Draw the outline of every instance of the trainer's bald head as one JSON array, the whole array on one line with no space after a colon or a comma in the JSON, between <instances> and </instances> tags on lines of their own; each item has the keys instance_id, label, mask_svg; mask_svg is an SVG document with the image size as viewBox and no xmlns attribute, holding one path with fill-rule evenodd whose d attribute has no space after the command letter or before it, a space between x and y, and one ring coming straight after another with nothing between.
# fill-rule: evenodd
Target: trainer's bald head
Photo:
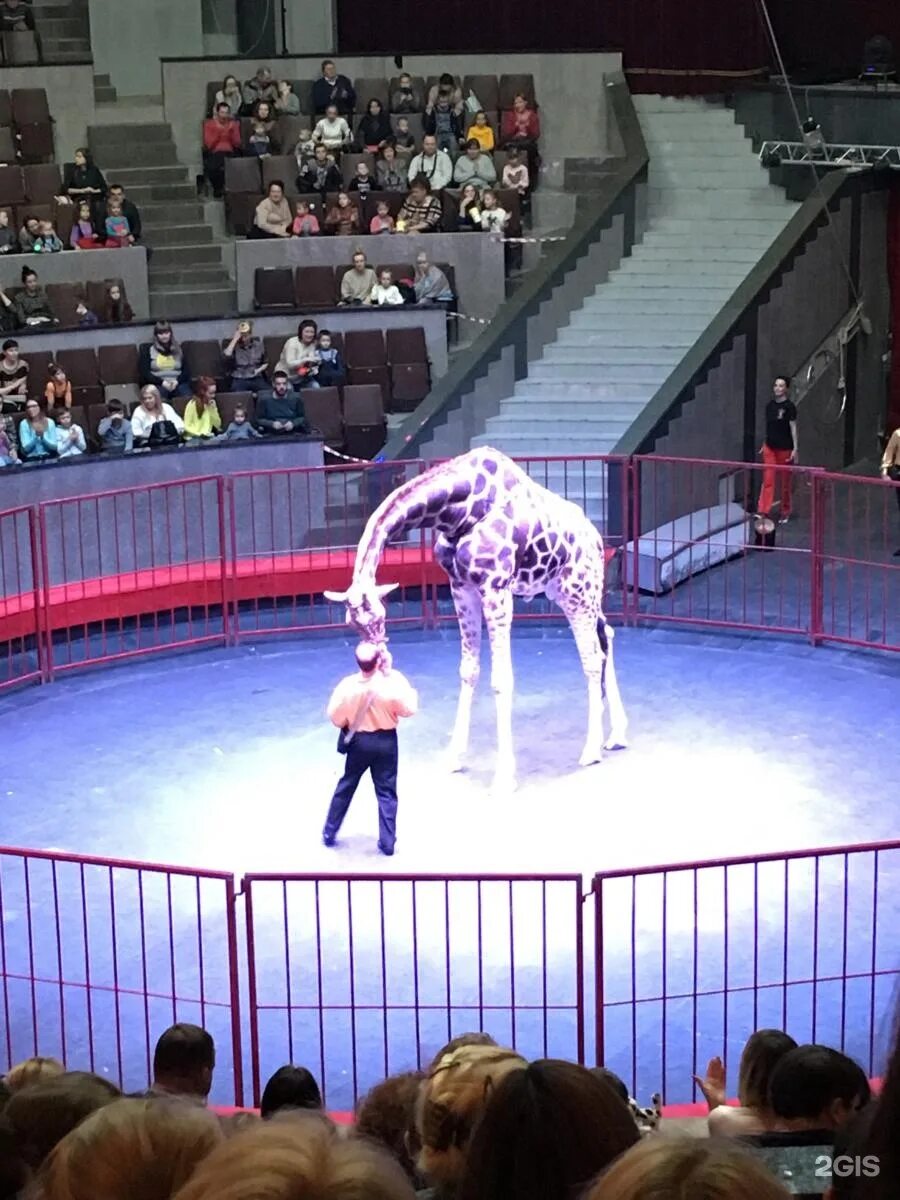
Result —
<instances>
[{"instance_id":1,"label":"trainer's bald head","mask_svg":"<svg viewBox=\"0 0 900 1200\"><path fill-rule=\"evenodd\" d=\"M367 674L373 672L379 663L380 651L378 647L370 643L360 643L357 647L355 654L357 663L362 672Z\"/></svg>"}]
</instances>

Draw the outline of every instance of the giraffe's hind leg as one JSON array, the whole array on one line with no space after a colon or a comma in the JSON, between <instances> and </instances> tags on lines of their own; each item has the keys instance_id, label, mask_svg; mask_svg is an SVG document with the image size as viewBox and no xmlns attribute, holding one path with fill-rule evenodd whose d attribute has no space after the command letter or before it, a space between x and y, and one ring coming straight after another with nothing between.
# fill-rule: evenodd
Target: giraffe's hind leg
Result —
<instances>
[{"instance_id":1,"label":"giraffe's hind leg","mask_svg":"<svg viewBox=\"0 0 900 1200\"><path fill-rule=\"evenodd\" d=\"M480 672L480 652L482 629L482 613L481 598L476 588L451 582L451 592L459 624L461 643L460 678L460 689L455 722L447 754L447 766L450 771L456 772L464 770L469 742L472 706L474 694Z\"/></svg>"},{"instance_id":2,"label":"giraffe's hind leg","mask_svg":"<svg viewBox=\"0 0 900 1200\"><path fill-rule=\"evenodd\" d=\"M602 651L605 655L604 682L604 693L610 716L610 734L605 743L605 750L619 750L627 747L627 718L618 685L614 662L613 644L614 631L601 614L598 624L598 634Z\"/></svg>"}]
</instances>

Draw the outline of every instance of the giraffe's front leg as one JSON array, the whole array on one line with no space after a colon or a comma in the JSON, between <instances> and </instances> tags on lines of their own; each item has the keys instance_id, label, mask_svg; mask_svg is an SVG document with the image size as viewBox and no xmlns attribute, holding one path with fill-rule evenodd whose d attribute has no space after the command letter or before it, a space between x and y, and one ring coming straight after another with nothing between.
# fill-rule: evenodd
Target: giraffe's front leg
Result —
<instances>
[{"instance_id":1,"label":"giraffe's front leg","mask_svg":"<svg viewBox=\"0 0 900 1200\"><path fill-rule=\"evenodd\" d=\"M603 684L604 656L597 630L597 617L590 612L583 612L564 604L563 609L568 619L575 639L588 687L588 728L585 744L579 760L579 765L586 766L602 761L604 745L603 722L604 694Z\"/></svg>"},{"instance_id":2,"label":"giraffe's front leg","mask_svg":"<svg viewBox=\"0 0 900 1200\"><path fill-rule=\"evenodd\" d=\"M452 773L464 770L468 750L473 699L480 672L480 652L482 625L482 612L480 596L475 590L451 583L451 591L458 619L461 639L460 690L454 727L447 753L447 766Z\"/></svg>"},{"instance_id":3,"label":"giraffe's front leg","mask_svg":"<svg viewBox=\"0 0 900 1200\"><path fill-rule=\"evenodd\" d=\"M611 728L610 735L605 744L606 750L617 750L627 748L627 718L619 689L615 670L613 648L614 631L607 623L605 627L607 642L605 673L605 687L606 699L609 707Z\"/></svg>"},{"instance_id":4,"label":"giraffe's front leg","mask_svg":"<svg viewBox=\"0 0 900 1200\"><path fill-rule=\"evenodd\" d=\"M494 791L501 795L514 791L517 785L516 768L512 728L513 674L511 655L511 634L513 599L511 591L503 590L492 593L482 601L491 646L492 664L491 685L495 695L497 730L497 754L493 784Z\"/></svg>"}]
</instances>

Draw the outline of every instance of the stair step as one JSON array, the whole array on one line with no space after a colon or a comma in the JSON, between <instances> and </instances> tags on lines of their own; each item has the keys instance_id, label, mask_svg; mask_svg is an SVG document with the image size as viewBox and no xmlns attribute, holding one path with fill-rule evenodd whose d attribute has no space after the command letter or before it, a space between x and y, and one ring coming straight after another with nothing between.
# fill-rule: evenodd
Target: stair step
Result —
<instances>
[{"instance_id":1,"label":"stair step","mask_svg":"<svg viewBox=\"0 0 900 1200\"><path fill-rule=\"evenodd\" d=\"M205 216L202 203L196 199L189 201L179 201L164 203L147 203L141 205L141 216L145 227L163 226L172 223L179 225L198 224L205 224Z\"/></svg>"},{"instance_id":2,"label":"stair step","mask_svg":"<svg viewBox=\"0 0 900 1200\"><path fill-rule=\"evenodd\" d=\"M690 260L672 258L661 253L634 256L623 261L622 265L611 274L610 281L635 277L663 273L670 277L674 284L701 279L714 282L718 280L728 282L742 278L747 272L747 264L718 261Z\"/></svg>"},{"instance_id":3,"label":"stair step","mask_svg":"<svg viewBox=\"0 0 900 1200\"><path fill-rule=\"evenodd\" d=\"M644 313L632 312L618 315L608 312L597 312L590 308L586 307L572 316L569 328L587 330L629 332L646 328L648 324L648 318ZM709 315L704 313L685 314L676 309L668 313L656 314L652 319L653 329L668 332L682 332L687 335L696 336L709 323Z\"/></svg>"},{"instance_id":4,"label":"stair step","mask_svg":"<svg viewBox=\"0 0 900 1200\"><path fill-rule=\"evenodd\" d=\"M116 173L117 181L123 184L126 188L137 187L158 187L171 184L179 184L191 187L196 197L196 188L188 183L187 167L180 165L166 165L162 166L128 167Z\"/></svg>"},{"instance_id":5,"label":"stair step","mask_svg":"<svg viewBox=\"0 0 900 1200\"><path fill-rule=\"evenodd\" d=\"M129 147L112 143L99 143L91 141L90 145L94 156L106 170L119 175L136 168L159 170L182 165L178 161L176 148L173 142L142 142Z\"/></svg>"},{"instance_id":6,"label":"stair step","mask_svg":"<svg viewBox=\"0 0 900 1200\"><path fill-rule=\"evenodd\" d=\"M656 386L667 378L678 360L675 353L668 362L638 363L611 363L606 359L598 362L597 355L600 348L557 343L547 346L542 356L529 370L529 378L533 368L541 364L578 366L589 367L593 372L592 378L609 385L628 384L643 384L647 386Z\"/></svg>"},{"instance_id":7,"label":"stair step","mask_svg":"<svg viewBox=\"0 0 900 1200\"><path fill-rule=\"evenodd\" d=\"M171 141L172 135L171 126L167 123L133 122L120 124L93 125L88 127L88 138L92 143L103 144L131 145L137 140L151 142Z\"/></svg>"},{"instance_id":8,"label":"stair step","mask_svg":"<svg viewBox=\"0 0 900 1200\"><path fill-rule=\"evenodd\" d=\"M169 201L179 202L197 199L196 188L194 184L185 181L176 183L146 184L128 184L128 198L141 208L146 204L155 202L162 203ZM121 178L115 181L125 183Z\"/></svg>"},{"instance_id":9,"label":"stair step","mask_svg":"<svg viewBox=\"0 0 900 1200\"><path fill-rule=\"evenodd\" d=\"M143 237L151 246L160 247L164 245L198 245L213 242L213 231L207 224L199 223L165 226L143 222Z\"/></svg>"},{"instance_id":10,"label":"stair step","mask_svg":"<svg viewBox=\"0 0 900 1200\"><path fill-rule=\"evenodd\" d=\"M623 296L616 298L601 292L589 300L590 308L578 310L596 315L609 314L629 314L644 316L653 314L672 315L679 313L710 319L721 305L721 301L697 297L693 294L676 298L639 297L627 298ZM727 291L721 299L727 299Z\"/></svg>"},{"instance_id":11,"label":"stair step","mask_svg":"<svg viewBox=\"0 0 900 1200\"><path fill-rule=\"evenodd\" d=\"M587 438L613 443L623 436L632 423L631 419L606 419L583 417L574 417L552 410L547 406L544 411L543 423L535 414L525 413L521 419L511 415L506 421L502 416L487 419L485 433L495 439L502 439L511 445L532 442L537 438L570 439ZM531 428L529 432L524 432L518 420L527 420Z\"/></svg>"},{"instance_id":12,"label":"stair step","mask_svg":"<svg viewBox=\"0 0 900 1200\"><path fill-rule=\"evenodd\" d=\"M599 401L631 400L644 401L654 393L658 385L650 382L607 382L605 371L592 365L538 361L530 365L527 379L516 381L514 388L514 398L523 398L542 395L546 387L571 389L573 399L583 398ZM658 382L663 382L664 375Z\"/></svg>"},{"instance_id":13,"label":"stair step","mask_svg":"<svg viewBox=\"0 0 900 1200\"><path fill-rule=\"evenodd\" d=\"M95 86L111 86L111 76L107 73L96 74L96 72L93 76Z\"/></svg>"},{"instance_id":14,"label":"stair step","mask_svg":"<svg viewBox=\"0 0 900 1200\"><path fill-rule=\"evenodd\" d=\"M641 242L632 249L632 257L645 249L660 250L669 249L675 251L689 253L717 254L723 250L736 249L762 251L770 246L778 231L774 230L770 233L748 233L738 225L730 229L721 222L711 229L704 225L693 234L683 231L668 232L662 228L652 228L645 233Z\"/></svg>"},{"instance_id":15,"label":"stair step","mask_svg":"<svg viewBox=\"0 0 900 1200\"><path fill-rule=\"evenodd\" d=\"M115 103L117 99L117 92L115 88L94 85L94 95L95 103Z\"/></svg>"},{"instance_id":16,"label":"stair step","mask_svg":"<svg viewBox=\"0 0 900 1200\"><path fill-rule=\"evenodd\" d=\"M83 20L70 15L63 17L49 17L41 15L40 31L42 38L54 39L69 38L84 39L85 32Z\"/></svg>"},{"instance_id":17,"label":"stair step","mask_svg":"<svg viewBox=\"0 0 900 1200\"><path fill-rule=\"evenodd\" d=\"M598 371L613 370L631 366L672 367L682 356L680 348L657 346L651 348L641 347L610 346L596 339L606 336L597 331L573 329L569 327L561 330L554 346L561 347L575 347L582 351L589 348L596 363Z\"/></svg>"},{"instance_id":18,"label":"stair step","mask_svg":"<svg viewBox=\"0 0 900 1200\"><path fill-rule=\"evenodd\" d=\"M197 263L187 266L157 268L154 263L156 257L154 253L149 272L149 286L151 290L160 290L165 287L191 286L218 287L224 288L233 286L227 271L221 265Z\"/></svg>"},{"instance_id":19,"label":"stair step","mask_svg":"<svg viewBox=\"0 0 900 1200\"><path fill-rule=\"evenodd\" d=\"M221 247L220 243L208 242L210 243L188 245L180 244L153 246L152 260L154 267L173 267L180 266L184 269L188 269L190 265L203 263L221 265Z\"/></svg>"},{"instance_id":20,"label":"stair step","mask_svg":"<svg viewBox=\"0 0 900 1200\"><path fill-rule=\"evenodd\" d=\"M208 289L199 291L191 288L169 288L164 291L150 293L150 314L154 319L165 318L173 319L206 316L219 316L236 312L237 303L236 292L232 289Z\"/></svg>"}]
</instances>

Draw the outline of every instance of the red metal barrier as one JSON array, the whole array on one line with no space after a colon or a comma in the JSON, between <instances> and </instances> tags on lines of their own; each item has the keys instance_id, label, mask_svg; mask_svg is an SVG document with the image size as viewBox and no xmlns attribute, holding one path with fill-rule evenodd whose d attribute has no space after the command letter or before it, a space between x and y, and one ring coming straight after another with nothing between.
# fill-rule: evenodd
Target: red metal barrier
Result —
<instances>
[{"instance_id":1,"label":"red metal barrier","mask_svg":"<svg viewBox=\"0 0 900 1200\"><path fill-rule=\"evenodd\" d=\"M71 1066L90 1069L116 1081L126 1092L144 1089L151 1083L152 1053L158 1034L175 1021L195 1022L212 1032L218 1048L213 1097L221 1102L242 1104L243 1094L234 877L228 873L42 851L0 848L0 1044L6 1067L33 1054L54 1055Z\"/></svg>"},{"instance_id":2,"label":"red metal barrier","mask_svg":"<svg viewBox=\"0 0 900 1200\"><path fill-rule=\"evenodd\" d=\"M582 882L581 876L461 876L251 875L244 878L248 946L249 1014L254 1101L258 1101L263 1080L283 1062L304 1061L316 1069L330 1108L349 1109L368 1087L392 1072L423 1066L455 1033L482 1028L531 1057L550 1055L584 1061Z\"/></svg>"},{"instance_id":3,"label":"red metal barrier","mask_svg":"<svg viewBox=\"0 0 900 1200\"><path fill-rule=\"evenodd\" d=\"M36 512L33 508L23 507L0 513L0 690L16 684L41 681L46 667L46 650L41 619L40 555Z\"/></svg>"},{"instance_id":4,"label":"red metal barrier","mask_svg":"<svg viewBox=\"0 0 900 1200\"><path fill-rule=\"evenodd\" d=\"M703 1075L708 1058L720 1054L730 1066L732 1080L746 1036L760 1027L784 1028L799 1042L820 1042L844 1049L873 1074L890 1039L895 985L899 973L893 933L900 919L900 841L604 872L594 877L597 1057L627 1081L634 1095L645 1098L659 1090L668 1103L696 1099L693 1075Z\"/></svg>"}]
</instances>

